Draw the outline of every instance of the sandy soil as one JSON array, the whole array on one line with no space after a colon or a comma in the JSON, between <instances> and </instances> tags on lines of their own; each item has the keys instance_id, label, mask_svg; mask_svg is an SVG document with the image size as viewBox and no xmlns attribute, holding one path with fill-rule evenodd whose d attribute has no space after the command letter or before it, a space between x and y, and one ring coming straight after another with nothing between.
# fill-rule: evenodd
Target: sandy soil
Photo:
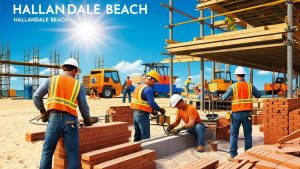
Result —
<instances>
[{"instance_id":1,"label":"sandy soil","mask_svg":"<svg viewBox=\"0 0 300 169\"><path fill-rule=\"evenodd\" d=\"M44 131L47 127L44 125L36 125L29 123L29 120L39 115L39 113L34 106L32 100L22 100L0 99L0 126L1 130L0 145L0 169L21 169L26 168L33 169L38 168L39 164L43 141L39 141L34 143L29 143L25 141L25 133L33 131ZM177 168L203 156L209 156L217 158L222 162L226 161L227 153L222 151L214 152L199 153L195 152L193 148L191 148L184 151L162 159L156 160L157 168L166 169ZM110 106L127 105L129 103L123 104L120 98L111 99L87 100L90 107L92 116L104 116L106 111ZM175 119L176 110L169 108L169 99L157 99L158 104L166 108L167 110L167 115L171 115L171 122ZM259 131L258 126L253 126L253 139L254 145L261 144L263 141L263 135ZM154 137L164 135L164 132L161 126L151 125L151 137ZM230 148L228 142L221 142L219 145L219 149L226 151ZM239 140L239 152L243 152L243 140ZM243 138L242 130L239 138ZM132 130L132 126L128 127Z\"/></svg>"}]
</instances>

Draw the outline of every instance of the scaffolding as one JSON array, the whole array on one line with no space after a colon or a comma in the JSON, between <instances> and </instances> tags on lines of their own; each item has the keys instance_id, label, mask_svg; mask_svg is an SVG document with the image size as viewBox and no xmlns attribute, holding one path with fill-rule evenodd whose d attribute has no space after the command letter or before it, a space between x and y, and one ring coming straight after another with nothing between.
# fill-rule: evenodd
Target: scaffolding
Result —
<instances>
[{"instance_id":1,"label":"scaffolding","mask_svg":"<svg viewBox=\"0 0 300 169\"><path fill-rule=\"evenodd\" d=\"M262 0L258 1L236 0L202 0L196 7L200 12L200 17L195 17L190 20L177 23L173 23L173 11L177 12L173 6L173 0L169 0L169 5L164 5L169 11L169 25L164 27L169 28L169 37L166 48L170 56L175 56L175 58L195 57L199 57L201 60L205 58L209 60L236 65L246 66L250 68L250 74L253 74L253 68L271 71L276 71L287 70L288 82L288 86L292 86L293 76L293 72L300 72L300 44L295 44L295 40L300 41L300 34L297 28L299 28L299 18L300 0ZM194 37L192 41L184 42L173 40L173 28L178 26L196 22L200 23L200 37ZM214 34L214 29L221 27L225 23L215 21L215 17L224 16L233 18L236 24L245 29L232 32L227 32L218 34ZM205 21L211 19L210 28L211 35L203 36ZM201 82L203 87L204 80L203 77L204 75L203 62L201 62ZM211 9L211 16L204 17L204 9ZM292 88L289 88L287 97L292 98ZM173 57L170 57L170 65L173 65ZM286 54L288 57L281 57ZM251 81L254 79L250 77Z\"/></svg>"},{"instance_id":2,"label":"scaffolding","mask_svg":"<svg viewBox=\"0 0 300 169\"><path fill-rule=\"evenodd\" d=\"M40 52L39 47L33 46L33 48L31 51L30 49L24 50L24 59L22 62L18 61L14 61L10 60L10 45L8 44L2 45L1 43L0 52L0 98L5 98L10 97L11 82L10 84L11 77L21 77L23 78L24 86L25 88L25 85L32 85L33 91L33 92L36 91L39 85L39 78L47 78L51 76L49 75L41 75L40 72L40 67L53 69L54 71L58 73L59 65L59 55L56 55L54 61L50 64L41 64L40 61ZM23 74L19 74L17 73L11 72L11 65L15 65L24 66L24 70Z\"/></svg>"},{"instance_id":3,"label":"scaffolding","mask_svg":"<svg viewBox=\"0 0 300 169\"><path fill-rule=\"evenodd\" d=\"M71 52L70 58L74 58L76 61L77 59L78 65L80 64L79 59L79 51L75 52L77 51L71 51ZM78 81L79 79L79 75L76 75L75 79L76 78Z\"/></svg>"},{"instance_id":4,"label":"scaffolding","mask_svg":"<svg viewBox=\"0 0 300 169\"><path fill-rule=\"evenodd\" d=\"M104 55L101 56L103 57L99 56L95 56L95 69L103 69L104 67Z\"/></svg>"},{"instance_id":5,"label":"scaffolding","mask_svg":"<svg viewBox=\"0 0 300 169\"><path fill-rule=\"evenodd\" d=\"M6 44L2 45L1 43L0 48L0 59L1 61L5 61L5 63L0 62L0 69L1 73L0 80L0 98L6 97L10 97L10 76L5 76L2 74L9 74L10 70L10 62L9 64L10 58L10 48L9 44Z\"/></svg>"},{"instance_id":6,"label":"scaffolding","mask_svg":"<svg viewBox=\"0 0 300 169\"><path fill-rule=\"evenodd\" d=\"M53 65L59 65L60 51L56 49L55 48L53 56L52 54L52 49L50 52L50 64ZM50 69L50 75L52 76L54 75L58 75L59 73L59 69L53 67L51 68Z\"/></svg>"}]
</instances>

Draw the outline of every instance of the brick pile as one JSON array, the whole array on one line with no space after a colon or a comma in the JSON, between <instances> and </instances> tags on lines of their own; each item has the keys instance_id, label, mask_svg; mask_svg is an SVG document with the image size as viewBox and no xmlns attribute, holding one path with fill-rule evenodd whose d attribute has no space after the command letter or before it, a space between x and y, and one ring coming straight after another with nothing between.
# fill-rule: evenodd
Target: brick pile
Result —
<instances>
[{"instance_id":1,"label":"brick pile","mask_svg":"<svg viewBox=\"0 0 300 169\"><path fill-rule=\"evenodd\" d=\"M219 140L224 140L229 141L230 139L230 120L225 117L220 117L218 120L218 122L216 132L216 138Z\"/></svg>"},{"instance_id":2,"label":"brick pile","mask_svg":"<svg viewBox=\"0 0 300 169\"><path fill-rule=\"evenodd\" d=\"M107 112L110 118L110 121L114 122L118 121L127 122L129 124L133 124L133 110L128 106L118 106L114 107L110 107Z\"/></svg>"},{"instance_id":3,"label":"brick pile","mask_svg":"<svg viewBox=\"0 0 300 169\"><path fill-rule=\"evenodd\" d=\"M194 161L180 168L183 169L215 169L218 164L219 161L214 159L208 158L201 158L201 159Z\"/></svg>"},{"instance_id":4,"label":"brick pile","mask_svg":"<svg viewBox=\"0 0 300 169\"><path fill-rule=\"evenodd\" d=\"M114 122L110 123L107 123L99 125L96 125L88 127L79 128L79 156L80 158L81 154L100 149L113 146L120 144L126 143L128 142L131 135L131 131L129 130L128 129L128 124L125 122ZM60 138L56 147L56 149L54 155L54 169L65 169L67 165L66 154L62 138Z\"/></svg>"},{"instance_id":5,"label":"brick pile","mask_svg":"<svg viewBox=\"0 0 300 169\"><path fill-rule=\"evenodd\" d=\"M294 110L289 113L289 133L291 133L299 129L300 129L300 108L295 110Z\"/></svg>"},{"instance_id":6,"label":"brick pile","mask_svg":"<svg viewBox=\"0 0 300 169\"><path fill-rule=\"evenodd\" d=\"M81 158L82 164L82 168L85 169L93 169L95 165L117 158L134 153L142 150L141 145L142 144L138 143L129 142L127 143L121 144L114 146L101 149L97 150L82 154Z\"/></svg>"},{"instance_id":7,"label":"brick pile","mask_svg":"<svg viewBox=\"0 0 300 169\"><path fill-rule=\"evenodd\" d=\"M156 154L154 150L146 150L148 149L140 151L127 155L108 161L104 162L94 166L94 169L155 169L156 167L156 165L154 161L156 158Z\"/></svg>"},{"instance_id":8,"label":"brick pile","mask_svg":"<svg viewBox=\"0 0 300 169\"><path fill-rule=\"evenodd\" d=\"M279 99L265 99L264 102L263 113L262 111L263 116L263 120L264 128L263 126L264 134L264 143L267 144L273 144L279 139L289 134L289 113L294 110L298 108L300 108L300 99L296 98L297 99L289 99L281 98ZM295 117L297 116L293 116L291 117Z\"/></svg>"},{"instance_id":9,"label":"brick pile","mask_svg":"<svg viewBox=\"0 0 300 169\"><path fill-rule=\"evenodd\" d=\"M257 115L252 115L252 124L255 125L259 125L263 123L263 119L262 114L255 114Z\"/></svg>"}]
</instances>

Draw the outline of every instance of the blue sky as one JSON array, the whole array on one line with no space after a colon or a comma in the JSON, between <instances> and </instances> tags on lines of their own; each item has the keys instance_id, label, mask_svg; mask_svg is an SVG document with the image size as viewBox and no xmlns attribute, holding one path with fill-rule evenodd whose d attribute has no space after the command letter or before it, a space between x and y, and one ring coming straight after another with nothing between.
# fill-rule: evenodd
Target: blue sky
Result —
<instances>
[{"instance_id":1,"label":"blue sky","mask_svg":"<svg viewBox=\"0 0 300 169\"><path fill-rule=\"evenodd\" d=\"M163 0L159 1L155 0L97 0L75 1L66 0L62 1L29 0L6 0L0 4L0 43L10 43L11 49L11 60L23 61L24 49L32 49L32 45L39 46L40 50L40 57L45 64L49 61L50 51L56 49L60 49L60 63L67 58L70 57L71 51L79 51L80 55L80 66L83 70L82 76L89 73L90 69L94 68L95 55L104 55L105 60L104 67L117 67L120 71L122 81L126 74L139 73L142 69L140 63L157 62L161 61L164 57L159 54L164 51L165 44L164 39L168 39L168 29L162 27L168 24L168 11L158 4L161 2L168 4L168 0ZM45 5L64 4L82 4L101 4L101 8L108 4L119 4L123 5L140 4L147 4L148 8L148 13L139 15L103 15L73 15L68 18L76 22L60 23L14 23L13 19L16 17L39 17L42 15L13 15L13 4ZM84 21L89 20L100 29L98 40L85 46L83 40L77 40L78 36L74 36L74 32L70 31L79 25L78 20ZM179 41L189 41L194 37L199 36L199 24L194 23L174 28L174 40ZM195 10L196 0L176 0L174 3L176 8L186 12L196 17L199 17L199 11ZM271 81L271 73L254 70L254 83L259 89L263 89L263 83ZM174 75L179 76L182 82L187 78L187 63L174 64ZM191 73L195 82L199 82L199 63L191 63ZM12 88L19 89L23 88L22 78L12 78L11 82ZM210 81L211 67L211 61L204 64L206 72L205 77ZM174 22L185 21L187 18L175 13L174 16ZM23 73L23 66L12 66L12 71L18 73ZM209 29L205 26L205 35L209 34ZM39 69L44 74L50 74L44 69ZM49 14L41 17L54 17ZM205 11L205 15L209 15L210 11ZM231 66L231 71L234 71L235 66ZM63 16L54 16L57 17L65 17Z\"/></svg>"}]
</instances>

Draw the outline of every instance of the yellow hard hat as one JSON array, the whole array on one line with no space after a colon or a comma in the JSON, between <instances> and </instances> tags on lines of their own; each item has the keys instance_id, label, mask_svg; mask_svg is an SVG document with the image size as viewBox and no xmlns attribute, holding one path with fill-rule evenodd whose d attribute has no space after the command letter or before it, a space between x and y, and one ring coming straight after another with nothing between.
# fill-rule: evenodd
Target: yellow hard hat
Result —
<instances>
[{"instance_id":1,"label":"yellow hard hat","mask_svg":"<svg viewBox=\"0 0 300 169\"><path fill-rule=\"evenodd\" d=\"M158 81L159 82L160 82L159 78L160 80L160 76L158 72L154 70L149 71L146 75L146 76L151 77Z\"/></svg>"}]
</instances>

